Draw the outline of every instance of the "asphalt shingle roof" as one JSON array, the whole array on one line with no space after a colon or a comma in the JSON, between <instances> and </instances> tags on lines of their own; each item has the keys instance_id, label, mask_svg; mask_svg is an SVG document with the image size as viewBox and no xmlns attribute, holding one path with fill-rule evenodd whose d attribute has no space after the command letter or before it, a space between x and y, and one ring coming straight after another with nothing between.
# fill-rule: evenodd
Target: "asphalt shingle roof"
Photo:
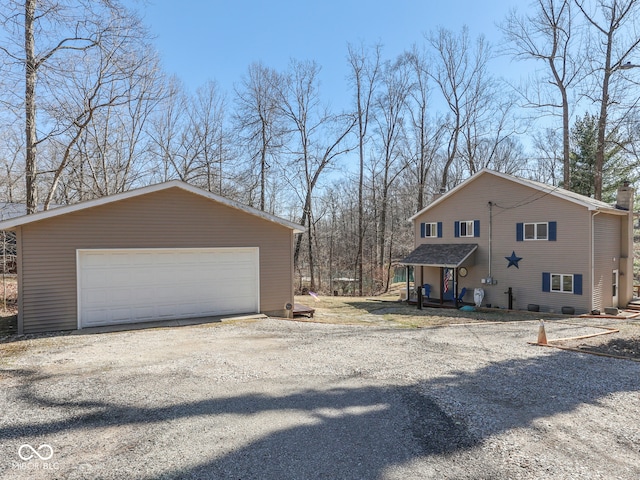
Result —
<instances>
[{"instance_id":1,"label":"asphalt shingle roof","mask_svg":"<svg viewBox=\"0 0 640 480\"><path fill-rule=\"evenodd\" d=\"M478 244L423 244L418 247L399 263L406 265L438 266L447 267L459 267L477 248Z\"/></svg>"}]
</instances>

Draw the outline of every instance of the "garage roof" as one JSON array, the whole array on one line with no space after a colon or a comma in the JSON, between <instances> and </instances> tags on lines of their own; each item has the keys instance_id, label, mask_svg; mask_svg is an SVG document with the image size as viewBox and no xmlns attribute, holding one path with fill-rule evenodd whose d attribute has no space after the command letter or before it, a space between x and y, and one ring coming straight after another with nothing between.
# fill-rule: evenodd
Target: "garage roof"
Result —
<instances>
[{"instance_id":1,"label":"garage roof","mask_svg":"<svg viewBox=\"0 0 640 480\"><path fill-rule=\"evenodd\" d=\"M296 233L300 233L306 230L303 226L223 197L178 180L174 180L157 184L99 198L32 214L13 218L0 222L0 230L10 230L20 226L82 210L164 190L172 188L178 188L230 207L281 225L291 229Z\"/></svg>"},{"instance_id":2,"label":"garage roof","mask_svg":"<svg viewBox=\"0 0 640 480\"><path fill-rule=\"evenodd\" d=\"M478 246L477 244L423 244L419 246L404 259L398 263L405 265L430 266L439 267L457 268L474 253Z\"/></svg>"}]
</instances>

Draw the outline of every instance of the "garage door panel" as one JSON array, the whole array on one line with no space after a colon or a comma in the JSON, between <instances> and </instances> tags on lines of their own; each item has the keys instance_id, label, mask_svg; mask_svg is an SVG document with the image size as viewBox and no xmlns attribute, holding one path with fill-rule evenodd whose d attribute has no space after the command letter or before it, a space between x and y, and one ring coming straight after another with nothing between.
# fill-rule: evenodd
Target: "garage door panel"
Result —
<instances>
[{"instance_id":1,"label":"garage door panel","mask_svg":"<svg viewBox=\"0 0 640 480\"><path fill-rule=\"evenodd\" d=\"M101 294L103 290L101 289L91 289L91 291L86 291L82 293L81 301L87 308L98 309L102 309L107 308L110 304L109 298Z\"/></svg>"},{"instance_id":2,"label":"garage door panel","mask_svg":"<svg viewBox=\"0 0 640 480\"><path fill-rule=\"evenodd\" d=\"M259 273L257 248L213 248L205 249L95 250L81 250L78 254L78 311L80 327L137 322L170 318L182 318L236 313L257 312L259 308Z\"/></svg>"}]
</instances>

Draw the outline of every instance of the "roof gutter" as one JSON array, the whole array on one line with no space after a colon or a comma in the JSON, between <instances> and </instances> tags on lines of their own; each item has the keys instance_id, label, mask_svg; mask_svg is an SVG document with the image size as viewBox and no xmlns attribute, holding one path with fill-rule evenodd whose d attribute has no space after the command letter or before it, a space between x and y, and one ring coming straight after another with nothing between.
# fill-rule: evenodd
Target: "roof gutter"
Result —
<instances>
[{"instance_id":1,"label":"roof gutter","mask_svg":"<svg viewBox=\"0 0 640 480\"><path fill-rule=\"evenodd\" d=\"M609 214L617 215L621 216L625 216L628 214L628 210L624 210L616 208L609 208L595 207L591 207L593 208L589 208L589 210L597 213L601 213L603 212Z\"/></svg>"}]
</instances>

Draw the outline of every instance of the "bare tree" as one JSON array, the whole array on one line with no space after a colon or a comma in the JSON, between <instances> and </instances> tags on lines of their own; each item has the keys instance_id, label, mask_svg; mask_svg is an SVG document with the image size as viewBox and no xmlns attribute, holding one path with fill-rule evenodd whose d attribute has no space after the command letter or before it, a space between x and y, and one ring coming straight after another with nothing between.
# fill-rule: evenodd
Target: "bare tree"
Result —
<instances>
[{"instance_id":1,"label":"bare tree","mask_svg":"<svg viewBox=\"0 0 640 480\"><path fill-rule=\"evenodd\" d=\"M377 129L377 137L379 141L380 169L378 173L381 178L377 186L379 193L378 239L377 243L378 253L377 265L380 270L384 267L386 253L387 221L391 188L396 179L404 172L407 166L406 156L406 137L404 116L407 112L407 101L412 86L411 67L404 56L392 63L388 61L384 66L381 76L380 92L375 101L375 118Z\"/></svg>"},{"instance_id":2,"label":"bare tree","mask_svg":"<svg viewBox=\"0 0 640 480\"><path fill-rule=\"evenodd\" d=\"M466 102L466 121L461 131L461 140L459 150L460 159L468 166L468 174L472 175L484 168L490 168L507 173L513 170L514 155L517 151L515 136L518 132L518 122L514 114L515 100L510 93L504 93L505 88L500 82L487 76L477 76ZM509 152L512 147L514 152Z\"/></svg>"},{"instance_id":3,"label":"bare tree","mask_svg":"<svg viewBox=\"0 0 640 480\"><path fill-rule=\"evenodd\" d=\"M561 180L557 175L558 170L558 165L562 166L564 162L563 154L564 150L562 135L559 135L557 130L552 128L547 128L535 133L533 137L533 147L535 152L537 152L534 164L530 165L528 169L528 177L541 182L556 186L560 184Z\"/></svg>"},{"instance_id":4,"label":"bare tree","mask_svg":"<svg viewBox=\"0 0 640 480\"><path fill-rule=\"evenodd\" d=\"M146 34L137 17L115 0L107 2L95 2L88 0L11 0L1 8L0 21L8 33L0 50L4 57L5 73L11 75L23 74L24 95L19 103L24 106L22 121L25 127L25 178L27 211L32 214L37 208L37 187L39 171L37 151L46 142L54 141L59 136L68 135L77 142L83 129L87 127L96 109L105 106L106 96L101 95L110 89L101 82L111 83L116 75L123 78L134 69L140 59L134 53L144 42ZM55 185L49 185L46 204L50 200L64 166L70 157L70 151L63 154L50 179ZM75 110L73 116L66 117L60 112L71 113L65 107L74 101L85 108ZM69 88L78 85L85 87L80 93ZM92 73L96 82L88 80Z\"/></svg>"},{"instance_id":5,"label":"bare tree","mask_svg":"<svg viewBox=\"0 0 640 480\"><path fill-rule=\"evenodd\" d=\"M148 170L152 164L148 151L149 144L148 127L153 114L165 94L164 87L164 78L158 74L159 69L155 55L149 54L138 73L122 80L126 85L111 85L112 89L119 88L126 92L126 98L122 103L109 105L96 111L77 144L78 155L76 161L70 163L65 174L60 179L60 189L66 190L59 195L70 197L75 193L76 199L94 198L128 190L134 183L151 179Z\"/></svg>"},{"instance_id":6,"label":"bare tree","mask_svg":"<svg viewBox=\"0 0 640 480\"><path fill-rule=\"evenodd\" d=\"M0 200L12 203L24 200L24 184L22 180L24 177L24 171L22 161L23 142L18 132L11 128L11 125L4 128L0 128L0 143L1 147L0 152Z\"/></svg>"},{"instance_id":7,"label":"bare tree","mask_svg":"<svg viewBox=\"0 0 640 480\"><path fill-rule=\"evenodd\" d=\"M300 200L303 205L300 224L307 227L306 233L309 270L312 290L316 288L314 247L317 243L315 237L313 207L314 191L322 175L338 157L352 149L345 141L355 124L355 117L337 116L330 113L320 102L318 76L320 67L314 62L304 62L292 61L290 73L282 83L279 91L278 104L289 126L290 133L296 139L291 141L289 154L292 158L289 170L300 173L294 177L302 181ZM302 241L302 234L297 237L294 253L294 264L297 269ZM294 191L299 191L293 184Z\"/></svg>"},{"instance_id":8,"label":"bare tree","mask_svg":"<svg viewBox=\"0 0 640 480\"><path fill-rule=\"evenodd\" d=\"M194 157L191 153L192 145L185 137L187 133L189 101L180 83L176 78L172 78L167 86L167 93L159 105L159 113L153 117L149 133L151 140L151 150L159 160L160 164L159 180L166 181L176 177L184 181L188 181L193 168Z\"/></svg>"},{"instance_id":9,"label":"bare tree","mask_svg":"<svg viewBox=\"0 0 640 480\"><path fill-rule=\"evenodd\" d=\"M433 175L431 167L435 164L442 146L445 129L444 121L438 120L432 120L429 114L431 87L429 81L428 63L424 54L414 47L410 53L406 53L406 59L411 67L413 80L412 87L409 91L408 114L411 122L408 127L408 140L410 171L416 178L416 205L415 212L424 209L426 197L427 187Z\"/></svg>"},{"instance_id":10,"label":"bare tree","mask_svg":"<svg viewBox=\"0 0 640 480\"><path fill-rule=\"evenodd\" d=\"M226 100L215 82L209 81L197 91L194 105L192 106L191 125L201 149L201 161L205 177L204 185L208 191L216 191L222 195L224 181L223 166L228 156L227 139L227 133L225 128Z\"/></svg>"},{"instance_id":11,"label":"bare tree","mask_svg":"<svg viewBox=\"0 0 640 480\"><path fill-rule=\"evenodd\" d=\"M121 43L127 41L126 37L115 37L109 42L102 40L100 47L84 53L83 60L88 66L83 75L73 75L64 82L59 82L56 90L52 92L57 110L48 112L49 118L56 118L66 128L54 136L49 136L49 142L57 145L49 152L59 152L59 154L51 156L51 171L41 173L47 175L47 193L43 203L43 208L48 209L72 159L76 156L83 169L86 163L85 156L78 146L95 122L99 114L106 113L111 109L119 109L135 103L136 98L146 95L153 95L151 91L141 92L137 90L137 86L155 75L155 71L149 71L144 67L154 62L153 52L149 52L150 58L130 54L128 48ZM131 168L129 162L119 165L121 170L120 174L126 178ZM103 159L109 154L110 146L103 143L101 147Z\"/></svg>"},{"instance_id":12,"label":"bare tree","mask_svg":"<svg viewBox=\"0 0 640 480\"><path fill-rule=\"evenodd\" d=\"M284 142L284 130L277 102L277 91L281 86L282 78L276 71L265 66L260 63L254 63L249 67L247 75L243 80L240 87L236 91L237 106L235 120L240 139L250 153L253 162L257 167L257 186L259 193L258 207L261 211L266 209L266 202L269 170Z\"/></svg>"},{"instance_id":13,"label":"bare tree","mask_svg":"<svg viewBox=\"0 0 640 480\"><path fill-rule=\"evenodd\" d=\"M468 28L464 26L459 35L443 28L430 35L428 40L435 54L437 65L436 70L431 74L448 106L451 117L449 124L449 132L446 159L443 167L440 185L441 192L446 190L449 184L448 179L450 169L459 152L459 143L461 133L470 120L471 103L477 100L474 96L478 91L478 86L484 84L486 76L486 66L490 56L490 50L483 37L478 37L474 49L469 38Z\"/></svg>"},{"instance_id":14,"label":"bare tree","mask_svg":"<svg viewBox=\"0 0 640 480\"><path fill-rule=\"evenodd\" d=\"M590 27L593 36L588 49L584 54L590 64L592 84L587 92L587 96L598 105L597 144L594 171L594 195L597 200L602 199L603 171L605 163L607 134L609 115L613 108L624 107L625 92L621 88L622 75L616 74L634 54L639 51L640 35L636 29L639 19L640 0L595 0L590 2L575 0L576 4Z\"/></svg>"},{"instance_id":15,"label":"bare tree","mask_svg":"<svg viewBox=\"0 0 640 480\"><path fill-rule=\"evenodd\" d=\"M358 284L358 292L361 297L363 291L363 253L365 229L364 222L364 187L365 145L367 140L368 128L374 95L379 78L381 49L379 45L374 48L372 52L368 52L363 46L358 47L348 45L348 59L351 70L351 80L355 93L355 108L357 123L358 153L359 157L358 194L358 231L357 236L358 242L355 263L355 271Z\"/></svg>"},{"instance_id":16,"label":"bare tree","mask_svg":"<svg viewBox=\"0 0 640 480\"><path fill-rule=\"evenodd\" d=\"M526 60L532 59L544 64L546 68L541 78L534 80L535 91L531 94L525 90L521 90L521 95L525 98L526 106L542 110L560 111L562 130L563 185L570 185L570 128L571 108L569 94L571 89L579 80L582 64L576 45L579 40L574 27L575 20L572 10L572 0L536 0L533 5L536 12L528 15L518 15L516 11L512 11L501 26L503 32L508 42L507 50L515 59ZM549 86L556 90L557 97L549 90Z\"/></svg>"}]
</instances>

